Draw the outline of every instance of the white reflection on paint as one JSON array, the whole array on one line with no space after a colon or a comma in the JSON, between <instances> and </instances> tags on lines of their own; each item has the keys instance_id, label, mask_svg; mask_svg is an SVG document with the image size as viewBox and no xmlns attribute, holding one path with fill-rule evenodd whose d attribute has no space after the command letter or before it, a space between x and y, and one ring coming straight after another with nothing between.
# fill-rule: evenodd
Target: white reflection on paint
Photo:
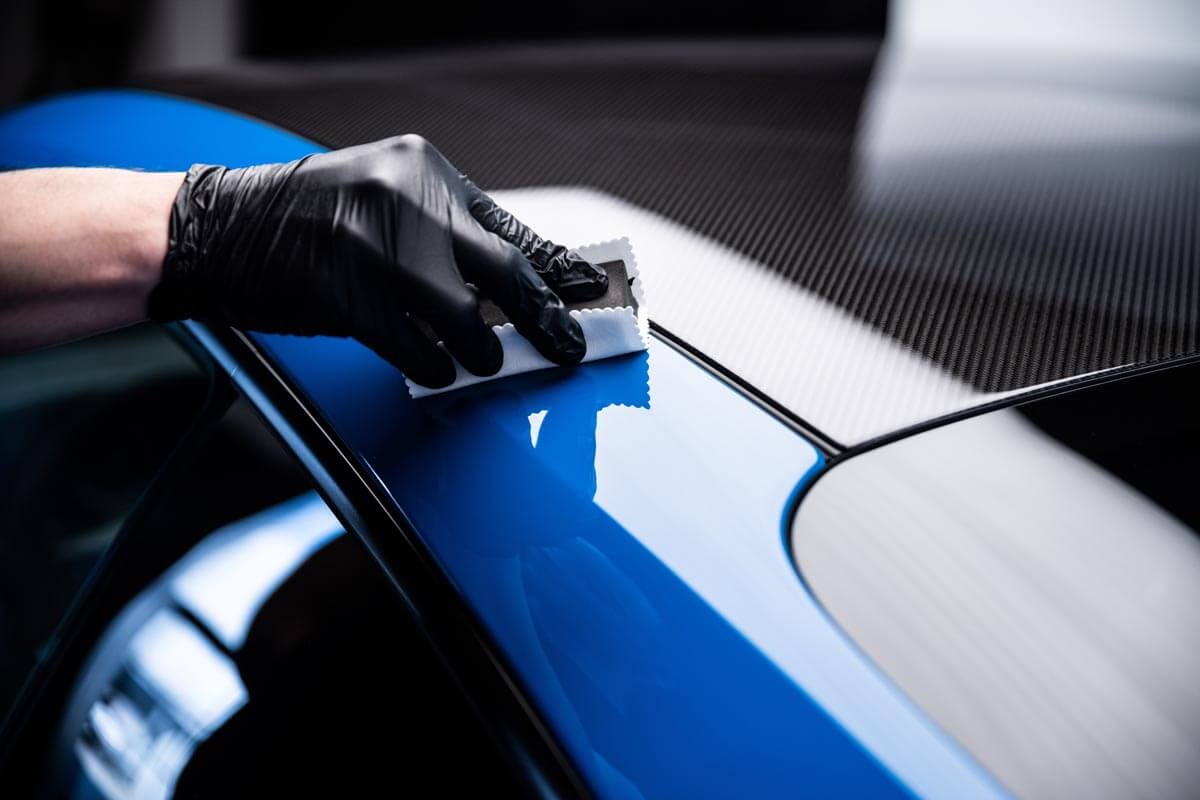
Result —
<instances>
[{"instance_id":1,"label":"white reflection on paint","mask_svg":"<svg viewBox=\"0 0 1200 800\"><path fill-rule=\"evenodd\" d=\"M542 410L529 414L528 419L530 430L530 434L531 446L537 447L540 431L548 410Z\"/></svg>"}]
</instances>

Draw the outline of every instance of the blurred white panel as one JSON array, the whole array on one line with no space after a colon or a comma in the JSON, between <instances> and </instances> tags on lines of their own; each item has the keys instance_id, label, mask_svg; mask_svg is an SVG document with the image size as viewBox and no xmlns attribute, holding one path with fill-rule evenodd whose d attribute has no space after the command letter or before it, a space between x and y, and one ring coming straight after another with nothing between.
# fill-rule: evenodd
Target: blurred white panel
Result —
<instances>
[{"instance_id":1,"label":"blurred white panel","mask_svg":"<svg viewBox=\"0 0 1200 800\"><path fill-rule=\"evenodd\" d=\"M993 50L998 51L1041 50L1061 55L1069 53L1105 54L1158 59L1200 59L1200 4L1194 0L1009 0L1000 3L989 0L893 0L889 9L889 42L927 49Z\"/></svg>"}]
</instances>

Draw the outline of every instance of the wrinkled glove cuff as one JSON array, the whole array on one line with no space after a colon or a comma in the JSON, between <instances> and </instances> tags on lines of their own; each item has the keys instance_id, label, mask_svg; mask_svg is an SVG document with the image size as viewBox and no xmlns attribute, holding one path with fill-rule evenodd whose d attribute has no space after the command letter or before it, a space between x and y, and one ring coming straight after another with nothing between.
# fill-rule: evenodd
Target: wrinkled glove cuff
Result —
<instances>
[{"instance_id":1,"label":"wrinkled glove cuff","mask_svg":"<svg viewBox=\"0 0 1200 800\"><path fill-rule=\"evenodd\" d=\"M169 223L168 247L163 263L161 279L148 298L147 311L149 318L158 322L165 322L204 317L209 309L208 297L204 277L206 257L211 245L209 213L213 208L217 190L227 170L220 166L196 164L189 169L172 205Z\"/></svg>"}]
</instances>

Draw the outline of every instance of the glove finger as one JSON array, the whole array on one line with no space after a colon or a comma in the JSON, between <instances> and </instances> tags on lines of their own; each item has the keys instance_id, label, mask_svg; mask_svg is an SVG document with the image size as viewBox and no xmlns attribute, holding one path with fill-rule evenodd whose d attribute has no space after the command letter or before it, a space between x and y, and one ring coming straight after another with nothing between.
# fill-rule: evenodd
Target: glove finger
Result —
<instances>
[{"instance_id":1,"label":"glove finger","mask_svg":"<svg viewBox=\"0 0 1200 800\"><path fill-rule=\"evenodd\" d=\"M440 298L431 308L422 312L422 316L443 340L447 348L467 370L478 376L490 376L498 372L503 362L503 351L495 332L483 322L477 295L472 289L464 284L460 284Z\"/></svg>"},{"instance_id":2,"label":"glove finger","mask_svg":"<svg viewBox=\"0 0 1200 800\"><path fill-rule=\"evenodd\" d=\"M401 311L397 311L389 323L386 333L373 328L358 334L356 338L402 371L414 382L430 388L441 388L452 383L455 378L455 370L451 359L440 349Z\"/></svg>"},{"instance_id":3,"label":"glove finger","mask_svg":"<svg viewBox=\"0 0 1200 800\"><path fill-rule=\"evenodd\" d=\"M481 190L467 176L460 176L467 190L468 207L472 216L485 230L500 237L517 248L544 281L549 284L562 299L571 302L591 299L602 296L608 289L608 278L605 272L563 246L542 238Z\"/></svg>"},{"instance_id":4,"label":"glove finger","mask_svg":"<svg viewBox=\"0 0 1200 800\"><path fill-rule=\"evenodd\" d=\"M516 247L469 221L455 238L455 250L459 263L485 293L502 309L518 330L540 353L553 362L564 365L579 363L585 355L586 345L581 328L555 293L539 275Z\"/></svg>"}]
</instances>

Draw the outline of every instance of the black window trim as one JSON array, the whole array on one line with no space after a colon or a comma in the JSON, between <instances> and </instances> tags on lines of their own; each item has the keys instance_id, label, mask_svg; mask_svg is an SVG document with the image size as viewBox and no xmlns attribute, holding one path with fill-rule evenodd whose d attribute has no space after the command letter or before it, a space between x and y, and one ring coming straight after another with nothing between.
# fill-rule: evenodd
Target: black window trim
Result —
<instances>
[{"instance_id":1,"label":"black window trim","mask_svg":"<svg viewBox=\"0 0 1200 800\"><path fill-rule=\"evenodd\" d=\"M430 553L413 526L372 469L354 455L312 403L247 335L233 328L188 321L178 325L225 370L234 385L310 475L317 490L340 522L361 540L402 599L407 609L530 796L553 798L592 796L581 777L557 742L508 663Z\"/></svg>"}]
</instances>

